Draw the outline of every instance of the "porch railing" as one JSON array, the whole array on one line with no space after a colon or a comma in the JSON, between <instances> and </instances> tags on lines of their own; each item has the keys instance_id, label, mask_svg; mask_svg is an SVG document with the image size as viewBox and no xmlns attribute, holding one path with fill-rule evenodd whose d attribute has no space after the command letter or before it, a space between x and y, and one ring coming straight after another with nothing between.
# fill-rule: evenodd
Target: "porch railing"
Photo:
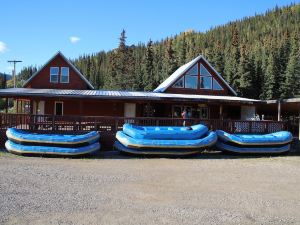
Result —
<instances>
[{"instance_id":1,"label":"porch railing","mask_svg":"<svg viewBox=\"0 0 300 225\"><path fill-rule=\"evenodd\" d=\"M111 148L115 134L119 130L121 130L124 123L130 123L138 125L165 126L182 126L184 119L162 118L150 118L138 117L132 118L100 116L66 116L44 115L12 114L0 114L0 129L1 135L0 146L4 146L4 142L6 138L4 133L7 128L11 127L38 132L46 132L50 133L54 132L63 133L81 133L91 131L101 131L101 141L104 147ZM192 119L186 119L186 124L191 125L201 123L207 125L211 130L220 129L232 133L269 133L287 129L286 124L287 123L274 121L252 121L230 120L226 120L212 119L208 120Z\"/></svg>"}]
</instances>

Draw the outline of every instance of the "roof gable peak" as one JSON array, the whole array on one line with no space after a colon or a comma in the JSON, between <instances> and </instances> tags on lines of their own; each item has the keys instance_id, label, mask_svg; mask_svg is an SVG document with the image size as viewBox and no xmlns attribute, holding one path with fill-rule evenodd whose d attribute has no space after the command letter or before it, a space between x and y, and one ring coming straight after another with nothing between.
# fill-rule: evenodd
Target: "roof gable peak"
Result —
<instances>
[{"instance_id":1,"label":"roof gable peak","mask_svg":"<svg viewBox=\"0 0 300 225\"><path fill-rule=\"evenodd\" d=\"M81 78L91 89L96 89L93 86L79 70L70 62L70 60L65 57L61 51L59 51L52 57L38 70L24 83L23 87L24 87L36 76L51 62L56 58L56 57L61 56L66 63L78 74Z\"/></svg>"},{"instance_id":2,"label":"roof gable peak","mask_svg":"<svg viewBox=\"0 0 300 225\"><path fill-rule=\"evenodd\" d=\"M237 94L232 88L225 80L215 69L205 58L203 55L200 55L198 56L189 62L181 66L172 74L162 83L152 92L158 92L162 93L164 92L179 79L188 71L197 63L202 59L213 71L217 76L234 95L236 96Z\"/></svg>"}]
</instances>

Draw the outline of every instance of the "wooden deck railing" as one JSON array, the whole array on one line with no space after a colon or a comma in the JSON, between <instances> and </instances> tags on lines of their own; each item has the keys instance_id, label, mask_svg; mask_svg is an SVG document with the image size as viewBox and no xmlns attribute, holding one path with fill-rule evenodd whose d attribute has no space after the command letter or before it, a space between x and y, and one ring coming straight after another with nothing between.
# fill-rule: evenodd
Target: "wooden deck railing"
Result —
<instances>
[{"instance_id":1,"label":"wooden deck railing","mask_svg":"<svg viewBox=\"0 0 300 225\"><path fill-rule=\"evenodd\" d=\"M66 116L44 115L11 114L0 114L0 127L1 137L0 146L4 147L4 142L6 138L4 133L7 128L11 127L38 132L46 132L50 133L54 132L63 133L81 133L91 131L101 131L101 141L104 147L110 148L114 140L115 133L119 130L121 130L124 123L130 123L138 125L165 126L182 126L184 119L162 118L146 118L142 117L130 118L118 117L96 116L97 117L89 116ZM209 120L191 119L186 119L186 124L191 125L201 123L206 125L213 130L220 129L232 133L269 133L287 129L285 122L269 121L252 121L230 120L217 120L213 119Z\"/></svg>"}]
</instances>

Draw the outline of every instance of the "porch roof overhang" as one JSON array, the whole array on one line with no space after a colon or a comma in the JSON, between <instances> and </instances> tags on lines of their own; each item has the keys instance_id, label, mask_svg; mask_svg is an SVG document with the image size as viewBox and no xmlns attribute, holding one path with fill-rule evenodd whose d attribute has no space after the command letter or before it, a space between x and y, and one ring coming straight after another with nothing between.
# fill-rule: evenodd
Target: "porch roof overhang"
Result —
<instances>
[{"instance_id":1,"label":"porch roof overhang","mask_svg":"<svg viewBox=\"0 0 300 225\"><path fill-rule=\"evenodd\" d=\"M250 104L248 105L263 103L263 101L259 100L252 99L233 96L224 96L202 95L181 94L161 93L150 92L128 91L120 91L98 90L76 90L54 89L44 89L22 88L10 88L6 89L0 89L0 98L27 98L65 98L90 99L127 100L138 100L161 101L165 101L176 102L183 101L196 102L229 103Z\"/></svg>"}]
</instances>

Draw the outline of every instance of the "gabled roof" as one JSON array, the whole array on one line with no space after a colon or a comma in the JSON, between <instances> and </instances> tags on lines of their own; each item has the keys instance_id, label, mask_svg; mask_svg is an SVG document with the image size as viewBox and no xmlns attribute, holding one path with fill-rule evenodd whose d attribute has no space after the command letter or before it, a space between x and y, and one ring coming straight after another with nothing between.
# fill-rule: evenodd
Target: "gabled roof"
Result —
<instances>
[{"instance_id":1,"label":"gabled roof","mask_svg":"<svg viewBox=\"0 0 300 225\"><path fill-rule=\"evenodd\" d=\"M186 72L196 63L201 59L207 64L222 81L236 97L237 94L224 79L205 58L201 55L200 55L191 61L180 67L169 77L154 90L154 92L161 92L159 93L165 92L166 89L172 85Z\"/></svg>"},{"instance_id":2,"label":"gabled roof","mask_svg":"<svg viewBox=\"0 0 300 225\"><path fill-rule=\"evenodd\" d=\"M48 65L51 61L59 55L66 61L69 65L81 78L91 89L95 89L94 88L92 85L86 78L72 63L59 51L56 54L37 71L24 83L23 87L24 87L37 75Z\"/></svg>"}]
</instances>

